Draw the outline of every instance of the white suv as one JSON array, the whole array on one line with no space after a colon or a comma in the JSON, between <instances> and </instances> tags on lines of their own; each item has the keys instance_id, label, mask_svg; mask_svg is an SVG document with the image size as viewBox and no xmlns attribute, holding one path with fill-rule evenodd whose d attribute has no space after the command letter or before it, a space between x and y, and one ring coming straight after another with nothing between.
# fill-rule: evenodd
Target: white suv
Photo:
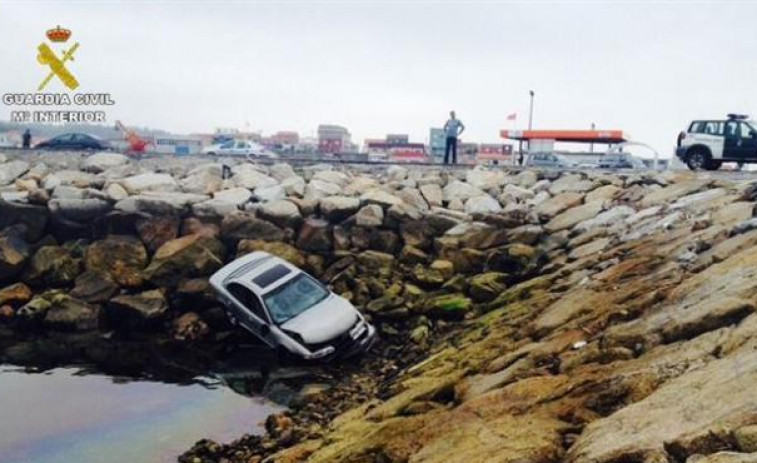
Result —
<instances>
[{"instance_id":1,"label":"white suv","mask_svg":"<svg viewBox=\"0 0 757 463\"><path fill-rule=\"evenodd\" d=\"M693 170L705 169L710 170L718 170L723 162L735 162L740 164L757 162L757 122L748 120L748 116L729 114L727 120L699 120L691 122L687 130L679 134L676 152L676 156Z\"/></svg>"}]
</instances>

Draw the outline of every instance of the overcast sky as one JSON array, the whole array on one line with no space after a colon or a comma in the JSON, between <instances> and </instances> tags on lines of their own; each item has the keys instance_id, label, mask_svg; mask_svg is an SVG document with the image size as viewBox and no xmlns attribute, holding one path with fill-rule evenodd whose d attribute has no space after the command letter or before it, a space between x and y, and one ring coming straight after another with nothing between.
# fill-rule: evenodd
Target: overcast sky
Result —
<instances>
[{"instance_id":1,"label":"overcast sky","mask_svg":"<svg viewBox=\"0 0 757 463\"><path fill-rule=\"evenodd\" d=\"M387 133L408 133L415 141L427 141L429 127L441 125L452 108L466 125L465 141L498 142L500 128L514 126L505 116L516 112L520 129L528 123L528 90L535 90L534 128L588 128L593 121L600 128L620 128L669 156L677 134L692 118L718 118L735 111L757 112L757 2L553 2L437 1L95 2L45 2L0 0L0 93L32 93L47 72L36 62L36 45L46 40L43 32L57 24L70 29L81 46L69 68L82 84L77 92L110 92L117 104L107 110L109 121L120 119L129 125L149 126L177 132L212 132L217 126L264 131L293 130L313 136L319 122L345 125L356 139L383 137ZM66 92L56 78L46 91ZM9 118L9 108L0 104L0 120Z\"/></svg>"}]
</instances>

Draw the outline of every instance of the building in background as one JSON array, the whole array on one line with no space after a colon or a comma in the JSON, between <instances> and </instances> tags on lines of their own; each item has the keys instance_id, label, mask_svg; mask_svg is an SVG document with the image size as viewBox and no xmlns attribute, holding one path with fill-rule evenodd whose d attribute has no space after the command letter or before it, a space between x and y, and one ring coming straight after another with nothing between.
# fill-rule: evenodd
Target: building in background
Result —
<instances>
[{"instance_id":1,"label":"building in background","mask_svg":"<svg viewBox=\"0 0 757 463\"><path fill-rule=\"evenodd\" d=\"M22 131L16 130L7 130L9 131L0 132L0 147L5 148L14 148L22 146ZM42 140L34 137L34 134L32 134L32 146Z\"/></svg>"},{"instance_id":2,"label":"building in background","mask_svg":"<svg viewBox=\"0 0 757 463\"><path fill-rule=\"evenodd\" d=\"M337 154L347 152L352 150L351 136L348 130L342 126L329 124L320 124L317 129L318 135L318 151L323 154Z\"/></svg>"},{"instance_id":3,"label":"building in background","mask_svg":"<svg viewBox=\"0 0 757 463\"><path fill-rule=\"evenodd\" d=\"M446 141L445 133L442 128L431 128L429 132L429 155L432 161L436 163L442 163L444 157Z\"/></svg>"},{"instance_id":4,"label":"building in background","mask_svg":"<svg viewBox=\"0 0 757 463\"><path fill-rule=\"evenodd\" d=\"M389 134L383 139L367 139L364 143L364 150L368 155L369 159L376 160L383 160L395 162L428 162L425 145L422 143L415 143L409 142L409 136L404 134Z\"/></svg>"},{"instance_id":5,"label":"building in background","mask_svg":"<svg viewBox=\"0 0 757 463\"><path fill-rule=\"evenodd\" d=\"M160 135L154 137L151 142L150 151L163 154L174 154L183 155L200 153L203 145L203 141L200 137L192 136L168 135Z\"/></svg>"},{"instance_id":6,"label":"building in background","mask_svg":"<svg viewBox=\"0 0 757 463\"><path fill-rule=\"evenodd\" d=\"M512 164L512 156L513 148L511 144L480 144L478 148L478 153L475 161L479 164Z\"/></svg>"}]
</instances>

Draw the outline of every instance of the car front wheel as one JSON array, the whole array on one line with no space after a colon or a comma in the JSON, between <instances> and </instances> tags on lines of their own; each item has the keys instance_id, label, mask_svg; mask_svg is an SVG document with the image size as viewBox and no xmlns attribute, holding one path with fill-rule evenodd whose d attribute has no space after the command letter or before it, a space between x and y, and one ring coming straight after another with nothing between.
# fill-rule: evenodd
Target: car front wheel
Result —
<instances>
[{"instance_id":1,"label":"car front wheel","mask_svg":"<svg viewBox=\"0 0 757 463\"><path fill-rule=\"evenodd\" d=\"M703 169L707 167L710 162L710 156L706 153L700 150L697 150L690 153L687 157L687 165L690 169L694 171Z\"/></svg>"}]
</instances>

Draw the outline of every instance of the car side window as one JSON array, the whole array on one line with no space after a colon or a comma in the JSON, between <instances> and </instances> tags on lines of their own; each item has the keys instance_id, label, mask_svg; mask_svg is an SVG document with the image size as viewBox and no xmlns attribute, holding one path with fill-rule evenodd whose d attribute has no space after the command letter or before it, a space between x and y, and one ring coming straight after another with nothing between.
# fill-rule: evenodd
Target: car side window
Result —
<instances>
[{"instance_id":1,"label":"car side window","mask_svg":"<svg viewBox=\"0 0 757 463\"><path fill-rule=\"evenodd\" d=\"M227 285L227 289L237 301L253 312L258 318L266 322L268 321L268 319L259 300L252 291L240 284L233 282Z\"/></svg>"},{"instance_id":2,"label":"car side window","mask_svg":"<svg viewBox=\"0 0 757 463\"><path fill-rule=\"evenodd\" d=\"M725 132L726 136L729 137L737 137L738 123L734 121L730 121L726 123Z\"/></svg>"},{"instance_id":3,"label":"car side window","mask_svg":"<svg viewBox=\"0 0 757 463\"><path fill-rule=\"evenodd\" d=\"M739 125L740 131L740 137L745 139L750 138L751 138L752 129L749 125L744 123L740 123Z\"/></svg>"},{"instance_id":4,"label":"car side window","mask_svg":"<svg viewBox=\"0 0 757 463\"><path fill-rule=\"evenodd\" d=\"M702 121L695 121L693 122L692 122L690 127L689 129L689 133L702 133L703 131L704 125Z\"/></svg>"},{"instance_id":5,"label":"car side window","mask_svg":"<svg viewBox=\"0 0 757 463\"><path fill-rule=\"evenodd\" d=\"M228 142L221 145L220 148L225 149L229 149L233 147L234 143L235 142Z\"/></svg>"},{"instance_id":6,"label":"car side window","mask_svg":"<svg viewBox=\"0 0 757 463\"><path fill-rule=\"evenodd\" d=\"M705 129L704 133L711 135L723 135L723 122L715 121L710 121L705 123Z\"/></svg>"}]
</instances>

